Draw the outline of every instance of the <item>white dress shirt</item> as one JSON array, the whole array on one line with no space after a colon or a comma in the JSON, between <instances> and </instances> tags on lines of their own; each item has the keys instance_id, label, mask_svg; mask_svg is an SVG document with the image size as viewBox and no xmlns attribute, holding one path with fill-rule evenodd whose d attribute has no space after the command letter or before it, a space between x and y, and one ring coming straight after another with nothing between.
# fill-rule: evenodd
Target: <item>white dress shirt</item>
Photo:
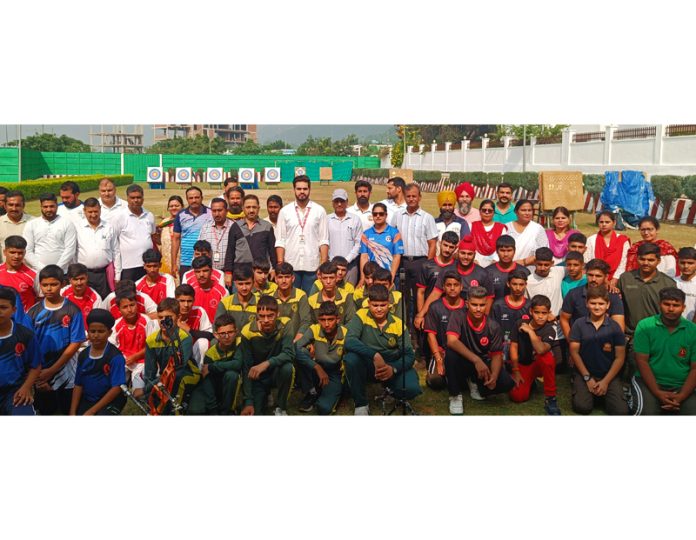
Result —
<instances>
[{"instance_id":1,"label":"white dress shirt","mask_svg":"<svg viewBox=\"0 0 696 540\"><path fill-rule=\"evenodd\" d=\"M329 260L336 256L343 256L350 263L359 256L360 243L363 230L360 218L352 213L346 212L344 217L340 218L334 213L328 214L329 254Z\"/></svg>"},{"instance_id":2,"label":"white dress shirt","mask_svg":"<svg viewBox=\"0 0 696 540\"><path fill-rule=\"evenodd\" d=\"M111 223L118 241L120 250L120 269L128 269L142 267L143 263L142 258L143 253L148 249L154 248L151 236L155 231L155 222L153 214L143 208L142 212L138 217L126 207L125 209L113 216ZM121 278L118 273L116 275L117 280Z\"/></svg>"},{"instance_id":3,"label":"white dress shirt","mask_svg":"<svg viewBox=\"0 0 696 540\"><path fill-rule=\"evenodd\" d=\"M391 199L387 198L379 202L385 204L387 211L387 223L390 225L395 226L392 221L397 213L401 210L406 209L407 205L405 201L401 204L397 204Z\"/></svg>"},{"instance_id":4,"label":"white dress shirt","mask_svg":"<svg viewBox=\"0 0 696 540\"><path fill-rule=\"evenodd\" d=\"M57 206L57 215L68 218L72 221L75 226L77 227L80 221L84 216L84 206L81 202L76 208L68 208L62 203Z\"/></svg>"},{"instance_id":5,"label":"white dress shirt","mask_svg":"<svg viewBox=\"0 0 696 540\"><path fill-rule=\"evenodd\" d=\"M102 219L97 227L93 228L89 223L84 217L76 228L77 240L77 262L83 264L90 270L96 270L104 268L114 261L115 275L120 275L121 268L120 266L121 262L119 244L114 231L111 225Z\"/></svg>"},{"instance_id":6,"label":"white dress shirt","mask_svg":"<svg viewBox=\"0 0 696 540\"><path fill-rule=\"evenodd\" d=\"M111 223L112 218L119 212L127 209L127 202L120 198L116 197L114 205L110 207L105 206L101 198L98 199L101 207L101 219L107 222L107 223Z\"/></svg>"},{"instance_id":7,"label":"white dress shirt","mask_svg":"<svg viewBox=\"0 0 696 540\"><path fill-rule=\"evenodd\" d=\"M285 249L284 260L292 265L295 271L316 271L320 263L320 257L319 246L324 245L329 245L328 230L328 221L326 212L322 206L310 200L303 211L294 201L283 207L279 212L276 230L276 247L281 247Z\"/></svg>"},{"instance_id":8,"label":"white dress shirt","mask_svg":"<svg viewBox=\"0 0 696 540\"><path fill-rule=\"evenodd\" d=\"M25 227L23 234L27 242L25 262L39 273L48 264L56 264L66 271L68 267L74 260L76 252L76 231L73 222L69 219L58 215L51 221L47 221L43 216L28 222Z\"/></svg>"},{"instance_id":9,"label":"white dress shirt","mask_svg":"<svg viewBox=\"0 0 696 540\"><path fill-rule=\"evenodd\" d=\"M437 239L438 235L438 229L433 216L421 208L418 208L415 212L410 213L405 209L400 210L393 218L391 225L397 228L400 232L404 247L404 257L428 256L429 251L428 240Z\"/></svg>"},{"instance_id":10,"label":"white dress shirt","mask_svg":"<svg viewBox=\"0 0 696 540\"><path fill-rule=\"evenodd\" d=\"M370 202L368 209L364 211L360 209L357 203L347 208L347 211L356 215L360 218L363 229L365 231L374 225L372 215L372 211L374 204Z\"/></svg>"},{"instance_id":11,"label":"white dress shirt","mask_svg":"<svg viewBox=\"0 0 696 540\"><path fill-rule=\"evenodd\" d=\"M5 240L10 236L17 235L22 237L24 229L29 220L34 219L31 215L24 213L23 214L18 223L13 222L6 214L0 217L0 263L4 261L2 250L5 248Z\"/></svg>"}]
</instances>

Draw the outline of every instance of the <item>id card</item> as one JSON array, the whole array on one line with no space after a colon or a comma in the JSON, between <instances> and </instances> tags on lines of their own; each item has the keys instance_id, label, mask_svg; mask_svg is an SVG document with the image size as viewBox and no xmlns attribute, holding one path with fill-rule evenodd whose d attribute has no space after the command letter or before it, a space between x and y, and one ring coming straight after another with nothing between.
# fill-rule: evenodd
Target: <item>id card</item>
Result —
<instances>
[{"instance_id":1,"label":"id card","mask_svg":"<svg viewBox=\"0 0 696 540\"><path fill-rule=\"evenodd\" d=\"M218 252L214 252L213 257L213 261L216 262L220 262L221 260L221 254L218 250Z\"/></svg>"}]
</instances>

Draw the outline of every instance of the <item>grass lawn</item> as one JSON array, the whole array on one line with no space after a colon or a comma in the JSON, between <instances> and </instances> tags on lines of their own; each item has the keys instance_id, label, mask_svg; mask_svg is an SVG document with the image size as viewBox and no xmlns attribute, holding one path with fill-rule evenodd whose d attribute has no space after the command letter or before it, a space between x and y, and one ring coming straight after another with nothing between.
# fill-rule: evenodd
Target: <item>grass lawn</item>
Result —
<instances>
[{"instance_id":1,"label":"grass lawn","mask_svg":"<svg viewBox=\"0 0 696 540\"><path fill-rule=\"evenodd\" d=\"M543 393L539 384L533 393L529 401L522 404L514 404L504 395L492 397L482 402L471 401L466 391L464 398L465 415L543 415ZM418 413L424 415L448 415L447 391L435 392L425 386L425 374L423 365L418 363L417 367L424 393L411 403ZM670 242L677 248L696 245L696 227L664 223L660 231L660 237ZM162 216L165 210L168 197L175 193L184 196L185 186L168 185L166 190L153 190L142 184L145 190L145 207L157 216ZM338 187L345 188L351 197L350 204L354 202L351 182L334 182L329 186L312 185L312 199L320 203L331 213L331 191ZM566 373L557 377L558 401L563 414L573 415L570 405L571 395L569 377ZM292 186L283 183L279 189L261 189L253 192L260 196L263 209L265 200L271 194L279 194L286 204L293 199ZM578 213L575 219L579 230L588 236L596 232L593 215ZM434 215L438 215L436 194L426 193L423 197L423 207ZM342 399L337 411L340 415L352 414L352 399ZM380 392L378 385L372 385L370 394L372 414L381 414L379 406L371 398ZM296 408L302 397L296 390L291 397L289 414L299 414ZM386 188L382 186L375 186L372 198L373 203L386 198ZM32 201L27 204L27 212L35 216L40 214L38 201ZM218 195L222 189L204 189L204 201L209 202L212 197ZM130 402L125 409L124 414L142 414ZM624 232L634 241L641 239L637 230L629 230ZM98 197L98 192L88 192L81 195L82 200L91 196ZM125 199L125 187L118 188L118 195Z\"/></svg>"}]
</instances>

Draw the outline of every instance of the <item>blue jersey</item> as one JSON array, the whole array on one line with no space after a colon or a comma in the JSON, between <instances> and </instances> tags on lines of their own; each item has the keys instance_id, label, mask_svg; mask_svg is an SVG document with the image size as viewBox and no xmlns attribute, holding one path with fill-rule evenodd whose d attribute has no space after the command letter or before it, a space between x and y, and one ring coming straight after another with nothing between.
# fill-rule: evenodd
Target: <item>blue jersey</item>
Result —
<instances>
[{"instance_id":1,"label":"blue jersey","mask_svg":"<svg viewBox=\"0 0 696 540\"><path fill-rule=\"evenodd\" d=\"M91 403L97 403L113 386L119 386L126 383L125 368L125 359L118 349L112 343L108 343L101 356L93 359L90 355L92 349L90 345L79 354L75 378L75 386L81 386L83 390L82 398Z\"/></svg>"},{"instance_id":2,"label":"blue jersey","mask_svg":"<svg viewBox=\"0 0 696 540\"><path fill-rule=\"evenodd\" d=\"M212 215L207 207L201 206L201 212L198 216L194 216L188 208L184 209L177 214L173 224L173 232L181 234L180 253L180 264L186 266L191 266L194 251L193 246L198 241L200 232L204 224L212 219Z\"/></svg>"},{"instance_id":3,"label":"blue jersey","mask_svg":"<svg viewBox=\"0 0 696 540\"><path fill-rule=\"evenodd\" d=\"M0 338L0 389L20 386L24 381L29 370L41 366L41 357L39 347L33 332L28 327L13 323L12 329L9 335Z\"/></svg>"},{"instance_id":4,"label":"blue jersey","mask_svg":"<svg viewBox=\"0 0 696 540\"><path fill-rule=\"evenodd\" d=\"M20 295L16 294L15 296L16 300L16 312L12 315L12 319L16 324L20 324L28 328L33 328L32 321L29 317L25 311L25 308L22 302Z\"/></svg>"},{"instance_id":5,"label":"blue jersey","mask_svg":"<svg viewBox=\"0 0 696 540\"><path fill-rule=\"evenodd\" d=\"M370 261L377 262L380 267L391 270L394 255L404 255L404 248L402 238L397 228L387 225L383 232L379 233L372 227L365 231L361 237L360 254L367 253Z\"/></svg>"},{"instance_id":6,"label":"blue jersey","mask_svg":"<svg viewBox=\"0 0 696 540\"><path fill-rule=\"evenodd\" d=\"M58 359L69 344L74 343L82 343L85 339L85 331L81 311L76 305L65 298L60 308L46 308L44 299L34 305L27 313L33 322L33 327L42 355L42 362L43 368L50 368ZM73 387L75 374L77 353L75 354L54 377L50 383L54 390Z\"/></svg>"}]
</instances>

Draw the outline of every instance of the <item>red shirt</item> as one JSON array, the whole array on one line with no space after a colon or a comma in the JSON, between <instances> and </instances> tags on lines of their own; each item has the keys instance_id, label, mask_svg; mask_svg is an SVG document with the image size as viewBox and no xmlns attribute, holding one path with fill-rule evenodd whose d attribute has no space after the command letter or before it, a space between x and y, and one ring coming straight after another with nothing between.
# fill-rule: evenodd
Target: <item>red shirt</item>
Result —
<instances>
[{"instance_id":1,"label":"red shirt","mask_svg":"<svg viewBox=\"0 0 696 540\"><path fill-rule=\"evenodd\" d=\"M193 285L197 281L195 277L195 270L192 269L184 273L182 277L181 283L186 284ZM213 268L211 274L211 280L219 283L224 287L224 274L222 271Z\"/></svg>"},{"instance_id":2,"label":"red shirt","mask_svg":"<svg viewBox=\"0 0 696 540\"><path fill-rule=\"evenodd\" d=\"M208 319L207 313L201 308L194 305L189 313L187 320L187 323L192 330L201 330L202 320L203 322L204 318ZM206 320L206 327L210 324L209 320ZM208 327L203 330L207 331Z\"/></svg>"},{"instance_id":3,"label":"red shirt","mask_svg":"<svg viewBox=\"0 0 696 540\"><path fill-rule=\"evenodd\" d=\"M85 294L80 298L76 297L72 284L64 289L61 293L63 297L68 299L79 307L82 313L85 330L87 330L87 317L92 310L100 306L102 301L101 296L88 286L86 289Z\"/></svg>"},{"instance_id":4,"label":"red shirt","mask_svg":"<svg viewBox=\"0 0 696 540\"><path fill-rule=\"evenodd\" d=\"M8 269L7 265L4 263L0 265L0 285L6 286L14 289L19 295L23 304L25 311L27 311L36 303L37 299L34 289L34 285L36 277L36 271L23 264L19 271L15 271Z\"/></svg>"},{"instance_id":5,"label":"red shirt","mask_svg":"<svg viewBox=\"0 0 696 540\"><path fill-rule=\"evenodd\" d=\"M123 317L117 319L114 328L113 341L125 358L129 356L144 350L147 336L148 318L140 313L136 324L130 327ZM138 361L138 363L144 363L144 358Z\"/></svg>"},{"instance_id":6,"label":"red shirt","mask_svg":"<svg viewBox=\"0 0 696 540\"><path fill-rule=\"evenodd\" d=\"M136 301L137 305L138 313L145 314L147 313L146 308L146 298L151 303L153 302L149 297L142 293L138 292L136 295ZM121 317L120 311L116 303L115 295L111 297L108 303L108 309L114 318L117 319Z\"/></svg>"},{"instance_id":7,"label":"red shirt","mask_svg":"<svg viewBox=\"0 0 696 540\"><path fill-rule=\"evenodd\" d=\"M194 304L204 309L210 321L214 321L216 309L218 305L223 297L227 295L227 290L214 280L211 288L206 290L202 289L197 280L194 280L188 284L191 285L195 291Z\"/></svg>"},{"instance_id":8,"label":"red shirt","mask_svg":"<svg viewBox=\"0 0 696 540\"><path fill-rule=\"evenodd\" d=\"M154 285L150 285L146 275L136 282L136 287L137 291L145 293L158 305L163 299L167 297L167 280L165 275L160 274L158 281Z\"/></svg>"}]
</instances>

